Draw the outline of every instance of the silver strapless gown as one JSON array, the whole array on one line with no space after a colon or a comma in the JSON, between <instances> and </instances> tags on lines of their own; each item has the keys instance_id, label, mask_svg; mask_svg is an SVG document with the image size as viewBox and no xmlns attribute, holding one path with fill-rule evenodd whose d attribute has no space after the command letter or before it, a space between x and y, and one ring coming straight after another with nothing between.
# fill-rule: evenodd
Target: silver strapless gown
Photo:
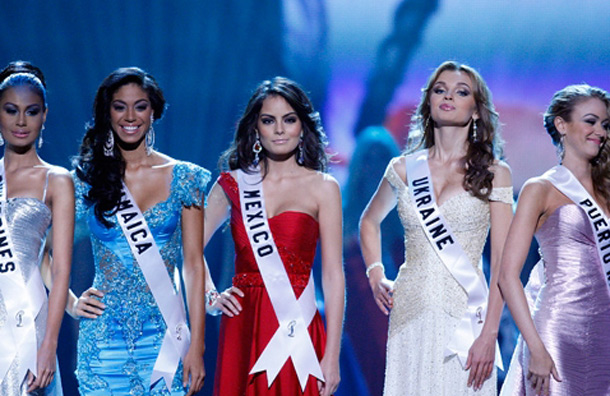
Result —
<instances>
[{"instance_id":1,"label":"silver strapless gown","mask_svg":"<svg viewBox=\"0 0 610 396\"><path fill-rule=\"evenodd\" d=\"M18 258L22 274L27 282L34 271L39 271L42 250L48 229L51 223L51 211L41 200L33 198L13 198L8 200L7 215L8 227L11 233L15 253ZM0 396L22 396L29 395L25 392L26 387L19 389L23 379L18 377L18 368L21 361L18 353L0 387ZM42 342L45 332L49 304L45 302L35 320L38 345ZM61 383L58 370L53 381L47 388L34 393L34 395L49 395L58 396L62 395ZM5 300L12 296L3 296L0 291L0 327L5 325L7 313L5 307Z\"/></svg>"}]
</instances>

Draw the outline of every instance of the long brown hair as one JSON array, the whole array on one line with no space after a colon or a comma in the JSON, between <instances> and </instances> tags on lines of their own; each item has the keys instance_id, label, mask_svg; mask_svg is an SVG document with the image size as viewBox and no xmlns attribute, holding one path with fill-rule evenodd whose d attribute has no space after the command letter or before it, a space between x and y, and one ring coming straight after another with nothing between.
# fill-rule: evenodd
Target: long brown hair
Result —
<instances>
[{"instance_id":1,"label":"long brown hair","mask_svg":"<svg viewBox=\"0 0 610 396\"><path fill-rule=\"evenodd\" d=\"M465 174L463 184L464 189L481 199L487 199L491 193L494 174L489 169L495 159L501 158L503 142L500 136L498 115L492 102L491 93L483 79L477 71L471 67L452 61L445 61L432 74L422 92L421 100L416 111L412 117L406 152L410 153L420 149L434 147L434 122L431 118L430 99L432 88L443 71L458 71L467 74L473 82L473 94L479 118L470 123L468 134L468 147L465 159ZM477 127L477 139L473 138L472 130L475 122Z\"/></svg>"}]
</instances>

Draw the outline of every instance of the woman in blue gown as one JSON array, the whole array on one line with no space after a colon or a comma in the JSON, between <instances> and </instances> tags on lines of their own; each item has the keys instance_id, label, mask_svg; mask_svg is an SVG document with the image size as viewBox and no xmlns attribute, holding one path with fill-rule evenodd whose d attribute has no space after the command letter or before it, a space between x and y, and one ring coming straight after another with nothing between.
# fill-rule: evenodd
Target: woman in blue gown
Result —
<instances>
[{"instance_id":1,"label":"woman in blue gown","mask_svg":"<svg viewBox=\"0 0 610 396\"><path fill-rule=\"evenodd\" d=\"M154 121L160 119L165 109L163 94L152 76L137 68L121 68L110 74L99 87L94 104L94 118L85 135L75 165L76 212L78 217L85 217L89 225L95 265L94 285L77 299L72 294L68 309L74 317L81 317L78 350L77 376L81 395L192 395L202 387L205 374L203 365L204 337L204 309L203 302L204 266L202 256L204 192L211 175L208 171L193 164L175 160L154 150ZM171 316L176 312L185 313L180 291L179 269L183 270L188 302L191 342L175 360L175 340L183 340L184 332L173 324ZM161 256L151 273L150 262L137 255L149 245L136 244L150 231ZM141 212L144 220L120 225L119 218L130 220L132 215L121 211L125 207L126 191L131 194L132 202ZM168 279L170 294L179 294L175 304L170 306L157 293L160 286L150 276ZM133 232L140 223L147 225L149 230Z\"/></svg>"}]
</instances>

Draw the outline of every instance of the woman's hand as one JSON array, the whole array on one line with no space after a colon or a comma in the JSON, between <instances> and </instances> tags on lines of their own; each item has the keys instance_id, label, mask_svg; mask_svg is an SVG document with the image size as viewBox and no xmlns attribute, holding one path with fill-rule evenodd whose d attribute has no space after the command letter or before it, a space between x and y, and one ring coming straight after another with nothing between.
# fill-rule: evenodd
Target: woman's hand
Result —
<instances>
[{"instance_id":1,"label":"woman's hand","mask_svg":"<svg viewBox=\"0 0 610 396\"><path fill-rule=\"evenodd\" d=\"M467 386L477 390L481 389L485 381L490 378L494 368L495 355L496 335L492 333L488 333L482 332L474 341L469 351L465 369L470 371Z\"/></svg>"},{"instance_id":2,"label":"woman's hand","mask_svg":"<svg viewBox=\"0 0 610 396\"><path fill-rule=\"evenodd\" d=\"M206 374L203 359L203 353L200 348L197 348L191 345L183 362L183 387L185 388L190 384L188 392L185 396L190 396L198 392L203 386Z\"/></svg>"},{"instance_id":3,"label":"woman's hand","mask_svg":"<svg viewBox=\"0 0 610 396\"><path fill-rule=\"evenodd\" d=\"M389 310L391 310L393 306L393 302L394 282L389 280L386 278L382 268L376 268L371 271L369 278L369 283L372 290L375 301L380 309L385 315L389 315Z\"/></svg>"},{"instance_id":4,"label":"woman's hand","mask_svg":"<svg viewBox=\"0 0 610 396\"><path fill-rule=\"evenodd\" d=\"M104 293L92 287L90 287L76 300L72 308L73 314L72 316L77 318L82 317L91 319L95 319L101 315L106 307L106 305L99 300L104 297Z\"/></svg>"},{"instance_id":5,"label":"woman's hand","mask_svg":"<svg viewBox=\"0 0 610 396\"><path fill-rule=\"evenodd\" d=\"M28 386L27 393L32 392L37 389L47 387L53 379L56 369L56 349L57 345L43 341L37 355L37 375L35 378L32 372L28 372Z\"/></svg>"},{"instance_id":6,"label":"woman's hand","mask_svg":"<svg viewBox=\"0 0 610 396\"><path fill-rule=\"evenodd\" d=\"M318 380L318 390L320 396L331 396L337 389L340 382L340 372L339 363L336 359L328 358L325 356L320 363L323 375L324 375L325 381Z\"/></svg>"},{"instance_id":7,"label":"woman's hand","mask_svg":"<svg viewBox=\"0 0 610 396\"><path fill-rule=\"evenodd\" d=\"M560 377L553 361L553 360L544 346L540 351L530 351L531 355L527 377L536 393L536 395L549 395L550 379L551 374L555 380L559 382L562 381Z\"/></svg>"},{"instance_id":8,"label":"woman's hand","mask_svg":"<svg viewBox=\"0 0 610 396\"><path fill-rule=\"evenodd\" d=\"M211 296L206 303L206 312L213 315L217 312L221 312L230 317L238 316L241 311L242 307L235 295L243 298L245 293L235 286L231 286L221 293Z\"/></svg>"}]
</instances>

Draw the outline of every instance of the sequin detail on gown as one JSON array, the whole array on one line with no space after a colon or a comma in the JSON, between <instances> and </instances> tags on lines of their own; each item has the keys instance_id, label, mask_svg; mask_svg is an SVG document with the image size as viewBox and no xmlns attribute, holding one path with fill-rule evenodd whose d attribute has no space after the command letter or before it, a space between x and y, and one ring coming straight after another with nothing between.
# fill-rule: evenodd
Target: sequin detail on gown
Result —
<instances>
[{"instance_id":1,"label":"sequin detail on gown","mask_svg":"<svg viewBox=\"0 0 610 396\"><path fill-rule=\"evenodd\" d=\"M89 225L94 256L95 274L93 286L106 294L102 300L106 305L104 313L95 320L81 318L78 345L77 377L81 395L169 395L163 379L157 382L153 388L149 387L152 372L166 328L165 323L141 271L114 216L108 219L113 225L108 230L95 218L92 207L87 206L84 197L89 187L75 176L76 211L77 217L86 216ZM210 179L210 173L199 166L185 162L178 162L174 165L169 198L146 210L143 214L158 246L172 280L175 267L181 268L182 256L181 214L183 207L202 206L206 186ZM182 365L180 363L172 384L172 395L183 395L182 378Z\"/></svg>"},{"instance_id":2,"label":"sequin detail on gown","mask_svg":"<svg viewBox=\"0 0 610 396\"><path fill-rule=\"evenodd\" d=\"M7 220L16 255L19 259L19 266L26 282L34 271L39 271L42 250L51 221L52 213L44 202L35 198L12 198L7 201ZM20 393L19 387L22 379L18 378L19 351L17 356L10 367L6 377L0 387L0 396L26 396L27 392ZM48 301L45 301L35 321L37 340L39 347L45 335L48 310ZM51 384L45 390L40 390L32 395L61 396L62 392L59 371L58 369ZM0 291L0 326L5 326L7 313L5 307L4 298Z\"/></svg>"},{"instance_id":3,"label":"sequin detail on gown","mask_svg":"<svg viewBox=\"0 0 610 396\"><path fill-rule=\"evenodd\" d=\"M555 210L536 233L543 259L545 279L534 304L532 316L539 335L552 358L562 379L561 383L550 380L550 394L554 396L610 396L610 296L595 243L595 237L585 212L576 204L567 204ZM502 396L535 395L526 377L529 365L529 352L523 338L519 338L502 391Z\"/></svg>"},{"instance_id":4,"label":"sequin detail on gown","mask_svg":"<svg viewBox=\"0 0 610 396\"><path fill-rule=\"evenodd\" d=\"M394 305L390 315L384 396L410 395L419 396L496 395L496 370L477 393L467 386L468 372L464 371L456 355L444 358L445 349L467 307L467 294L447 269L434 250L420 225L407 187L394 168L394 158L388 166L384 177L389 183L397 198L397 208L405 234L405 261L400 268L395 284ZM465 191L450 198L439 207L457 240L473 265L473 271L480 273L479 264L489 228L490 216L489 204ZM488 199L512 204L512 187L494 189Z\"/></svg>"},{"instance_id":5,"label":"sequin detail on gown","mask_svg":"<svg viewBox=\"0 0 610 396\"><path fill-rule=\"evenodd\" d=\"M223 315L221 320L216 377L214 381L213 396L318 396L317 382L313 375L309 377L304 394L301 390L294 367L289 358L269 389L265 372L249 375L250 370L279 326L276 316L265 288L243 224L237 183L230 174L224 173L219 177L218 182L231 201L231 229L236 251L234 285L239 287L246 296L239 299L243 308L240 314L233 318ZM269 218L269 226L297 298L303 291L308 282L319 235L319 226L317 221L306 213L288 211ZM326 337L321 315L317 312L308 328L318 359L322 358L325 346Z\"/></svg>"}]
</instances>

